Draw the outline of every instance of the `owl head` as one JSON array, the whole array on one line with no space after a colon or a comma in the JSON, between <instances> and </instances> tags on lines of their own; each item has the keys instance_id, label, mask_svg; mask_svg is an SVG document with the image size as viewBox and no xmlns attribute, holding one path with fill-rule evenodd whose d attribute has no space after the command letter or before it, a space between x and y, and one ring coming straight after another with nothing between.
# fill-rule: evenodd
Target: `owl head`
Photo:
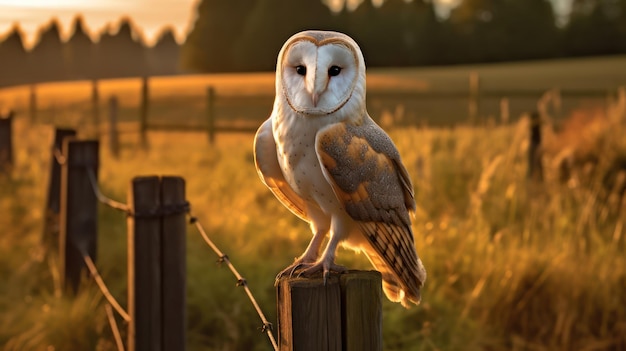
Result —
<instances>
[{"instance_id":1,"label":"owl head","mask_svg":"<svg viewBox=\"0 0 626 351\"><path fill-rule=\"evenodd\" d=\"M359 47L353 39L343 33L328 31L304 31L294 35L287 40L280 51L277 62L276 77L276 97L285 100L293 111L308 116L316 116L333 114L341 109L348 108L352 111L365 109L365 65L363 56Z\"/></svg>"}]
</instances>

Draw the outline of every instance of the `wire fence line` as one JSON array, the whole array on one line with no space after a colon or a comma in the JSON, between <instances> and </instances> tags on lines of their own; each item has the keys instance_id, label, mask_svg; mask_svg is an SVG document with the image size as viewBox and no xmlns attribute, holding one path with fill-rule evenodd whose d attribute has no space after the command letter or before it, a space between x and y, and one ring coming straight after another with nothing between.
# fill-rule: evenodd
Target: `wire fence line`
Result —
<instances>
[{"instance_id":1,"label":"wire fence line","mask_svg":"<svg viewBox=\"0 0 626 351\"><path fill-rule=\"evenodd\" d=\"M227 256L212 241L196 217L190 214L190 208L188 205L184 208L189 217L189 223L195 226L204 240L216 254L219 257L218 262L226 264L237 280L237 286L242 286L262 322L260 329L262 333L266 333L275 351L278 351L278 345L272 333L272 324L268 321L251 291L246 280L237 270ZM119 303L111 293L98 271L96 266L91 257L82 250L79 250L90 273L108 303L105 306L108 318L118 350L124 351L124 345L121 338L117 324L113 315L113 310L118 313L125 322L130 323L132 320L129 314ZM102 193L97 183L96 176L92 169L87 168L86 171L93 191L98 201L114 209L124 212L128 216L136 216L128 204L123 203L110 199ZM67 161L67 157L56 147L53 152L57 162L62 165Z\"/></svg>"},{"instance_id":2,"label":"wire fence line","mask_svg":"<svg viewBox=\"0 0 626 351\"><path fill-rule=\"evenodd\" d=\"M105 304L105 308L109 322L116 344L117 348L119 351L123 351L125 350L121 335L114 316L112 308L110 304Z\"/></svg>"},{"instance_id":3,"label":"wire fence line","mask_svg":"<svg viewBox=\"0 0 626 351\"><path fill-rule=\"evenodd\" d=\"M111 199L102 194L97 184L96 177L91 169L87 169L87 173L94 193L100 202L110 207L124 212L130 215L130 209L128 205Z\"/></svg>"},{"instance_id":4,"label":"wire fence line","mask_svg":"<svg viewBox=\"0 0 626 351\"><path fill-rule=\"evenodd\" d=\"M226 264L237 280L237 286L242 286L244 289L260 318L263 324L261 328L260 328L262 332L267 334L273 347L276 351L278 350L278 346L272 332L272 325L266 318L251 291L246 280L237 270L226 255L216 246L206 233L206 232L195 216L190 215L190 224L194 224L206 243L207 243L216 254L219 257L218 262Z\"/></svg>"},{"instance_id":5,"label":"wire fence line","mask_svg":"<svg viewBox=\"0 0 626 351\"><path fill-rule=\"evenodd\" d=\"M96 282L102 293L109 303L115 310L126 322L130 322L131 318L125 310L121 306L116 300L110 292L105 283L101 277L92 259L87 255L83 253L83 258L95 282Z\"/></svg>"},{"instance_id":6,"label":"wire fence line","mask_svg":"<svg viewBox=\"0 0 626 351\"><path fill-rule=\"evenodd\" d=\"M65 154L64 156L62 152L62 151L57 148L53 148L53 154L58 164L61 165L65 164L66 160Z\"/></svg>"}]
</instances>

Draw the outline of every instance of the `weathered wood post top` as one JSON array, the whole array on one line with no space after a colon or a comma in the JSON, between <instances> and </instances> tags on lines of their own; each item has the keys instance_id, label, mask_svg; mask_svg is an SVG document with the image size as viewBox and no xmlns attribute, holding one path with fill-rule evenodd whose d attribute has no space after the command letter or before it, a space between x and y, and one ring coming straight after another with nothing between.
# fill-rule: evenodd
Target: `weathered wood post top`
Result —
<instances>
[{"instance_id":1,"label":"weathered wood post top","mask_svg":"<svg viewBox=\"0 0 626 351\"><path fill-rule=\"evenodd\" d=\"M322 278L282 278L277 287L279 343L279 351L323 350L368 351L382 351L382 288L380 271L349 271L342 274L332 274L325 285Z\"/></svg>"}]
</instances>

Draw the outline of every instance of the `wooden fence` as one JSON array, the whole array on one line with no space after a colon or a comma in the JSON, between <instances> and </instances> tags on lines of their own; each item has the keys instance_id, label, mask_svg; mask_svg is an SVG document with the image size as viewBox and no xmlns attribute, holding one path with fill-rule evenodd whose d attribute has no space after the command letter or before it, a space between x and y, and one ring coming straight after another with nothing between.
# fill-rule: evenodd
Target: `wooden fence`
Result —
<instances>
[{"instance_id":1,"label":"wooden fence","mask_svg":"<svg viewBox=\"0 0 626 351\"><path fill-rule=\"evenodd\" d=\"M66 294L75 295L89 275L94 280L107 300L106 309L119 350L140 351L184 351L186 347L186 233L189 205L186 200L184 179L174 176L141 176L133 178L129 187L127 204L117 202L104 196L98 187L99 141L77 139L75 130L57 128L51 151L52 163L46 205L46 219L43 241L49 255L58 255L60 263L59 273ZM200 232L222 261L227 263L237 279L239 285L245 288L263 323L262 330L267 333L275 350L382 350L382 294L380 273L355 271L340 275L333 275L325 285L321 279L283 278L277 288L280 344L275 343L271 327L254 299L245 279L238 273L225 254L215 247L195 218L191 216L190 223L196 223ZM127 218L128 242L128 293L126 310L113 297L97 270L98 202L125 213ZM123 342L112 312L113 308L127 325L127 342Z\"/></svg>"},{"instance_id":2,"label":"wooden fence","mask_svg":"<svg viewBox=\"0 0 626 351\"><path fill-rule=\"evenodd\" d=\"M13 111L9 111L5 114L0 112L0 172L4 172L8 171L11 167L13 163L13 142L12 133L13 115L14 115Z\"/></svg>"},{"instance_id":3,"label":"wooden fence","mask_svg":"<svg viewBox=\"0 0 626 351\"><path fill-rule=\"evenodd\" d=\"M95 270L97 247L97 205L99 201L126 213L128 232L128 312L124 311L112 297L105 286L99 285L104 295L128 324L127 351L141 350L180 351L185 350L186 320L186 219L188 204L185 199L185 181L179 177L146 176L133 178L129 191L128 206L108 199L101 194L97 185L99 161L99 143L94 140L77 140L73 130L57 130L52 150L53 165L51 169L44 240L50 256L58 247L61 279L66 292L73 295L77 292L88 271L98 283L99 274Z\"/></svg>"},{"instance_id":4,"label":"wooden fence","mask_svg":"<svg viewBox=\"0 0 626 351\"><path fill-rule=\"evenodd\" d=\"M94 140L77 140L75 131L70 129L57 129L51 151L52 162L46 207L46 222L43 240L49 255L59 251L61 279L67 293L76 294L88 271L101 289L108 302L128 324L127 351L156 350L184 351L186 347L186 229L189 206L186 200L184 179L177 177L142 176L132 179L128 193L127 205L106 198L100 191L97 184L99 163L99 143ZM202 228L197 228L222 261L226 262L234 273L240 285L244 286L263 322L263 330L268 333L276 350L382 350L382 302L381 275L377 272L352 271L341 275L333 275L326 284L321 279L283 278L277 286L278 312L278 345L274 342L271 326L252 297L245 279L238 273L224 254L215 247ZM128 286L127 311L110 295L95 266L97 249L97 202L125 212L127 217L128 239ZM534 119L528 131L532 146L529 150L529 178L541 182L539 121ZM119 349L124 349L119 332L115 333ZM113 329L117 328L114 317L110 317ZM190 223L198 223L192 216Z\"/></svg>"},{"instance_id":5,"label":"wooden fence","mask_svg":"<svg viewBox=\"0 0 626 351\"><path fill-rule=\"evenodd\" d=\"M453 91L443 90L426 91L370 88L367 95L367 105L370 115L379 121L385 115L393 115L393 126L426 125L447 126L459 123L478 125L491 121L506 123L512 118L538 109L537 101L547 94L545 90L507 90L486 88L477 73L469 74L467 88ZM149 147L147 132L152 131L206 131L210 143L214 142L219 133L252 133L270 113L274 98L273 91L255 95L234 95L225 93L213 86L206 86L204 92L197 95L204 97L193 100L180 95L177 100L170 99L175 106L164 106L158 98L151 98L152 90L149 77L141 77L138 92L137 110L132 112L132 121L136 122L142 147ZM605 106L614 94L614 90L553 89L550 94L554 99L552 115L557 119L565 115L577 105L579 101L589 99ZM110 112L108 117L121 121L129 121L128 106L117 103L102 104L100 82L94 79L91 83L89 103L92 107L82 112L93 117L87 119L98 126L102 119L101 107L106 106L110 109L125 109L124 113ZM37 85L30 86L28 101L28 113L32 121L43 119L44 110L38 107L39 101ZM395 116L399 107L405 116ZM466 115L465 120L457 118Z\"/></svg>"}]
</instances>

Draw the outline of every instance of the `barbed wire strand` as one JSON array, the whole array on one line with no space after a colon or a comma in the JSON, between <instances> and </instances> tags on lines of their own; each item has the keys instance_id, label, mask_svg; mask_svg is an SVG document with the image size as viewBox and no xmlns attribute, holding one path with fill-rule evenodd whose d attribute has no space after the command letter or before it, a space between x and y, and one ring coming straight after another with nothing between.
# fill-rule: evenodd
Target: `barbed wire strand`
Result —
<instances>
[{"instance_id":1,"label":"barbed wire strand","mask_svg":"<svg viewBox=\"0 0 626 351\"><path fill-rule=\"evenodd\" d=\"M123 309L115 299L108 289L106 285L98 272L96 267L94 263L91 258L87 255L83 253L83 258L91 274L101 291L103 295L109 303L116 311L126 322L130 322L131 319L127 312Z\"/></svg>"},{"instance_id":2,"label":"barbed wire strand","mask_svg":"<svg viewBox=\"0 0 626 351\"><path fill-rule=\"evenodd\" d=\"M101 193L97 184L93 170L87 169L88 176L93 190L95 194L99 201L115 209L125 212L129 213L129 207L128 205L111 199L107 197Z\"/></svg>"},{"instance_id":3,"label":"barbed wire strand","mask_svg":"<svg viewBox=\"0 0 626 351\"><path fill-rule=\"evenodd\" d=\"M125 351L124 346L118 326L114 316L112 307L108 302L105 306L105 308L111 329L115 340L118 351Z\"/></svg>"},{"instance_id":4,"label":"barbed wire strand","mask_svg":"<svg viewBox=\"0 0 626 351\"><path fill-rule=\"evenodd\" d=\"M202 226L194 216L190 216L190 223L194 224L204 240L219 257L219 262L224 262L228 267L236 278L238 286L243 286L244 289L255 309L261 319L263 324L262 331L267 334L273 347L276 351L278 350L278 346L272 332L272 325L266 318L257 302L248 286L247 282L236 269L229 259L211 240Z\"/></svg>"},{"instance_id":5,"label":"barbed wire strand","mask_svg":"<svg viewBox=\"0 0 626 351\"><path fill-rule=\"evenodd\" d=\"M66 160L66 158L63 154L61 150L55 147L53 150L53 154L58 164L62 165L65 164Z\"/></svg>"}]
</instances>

